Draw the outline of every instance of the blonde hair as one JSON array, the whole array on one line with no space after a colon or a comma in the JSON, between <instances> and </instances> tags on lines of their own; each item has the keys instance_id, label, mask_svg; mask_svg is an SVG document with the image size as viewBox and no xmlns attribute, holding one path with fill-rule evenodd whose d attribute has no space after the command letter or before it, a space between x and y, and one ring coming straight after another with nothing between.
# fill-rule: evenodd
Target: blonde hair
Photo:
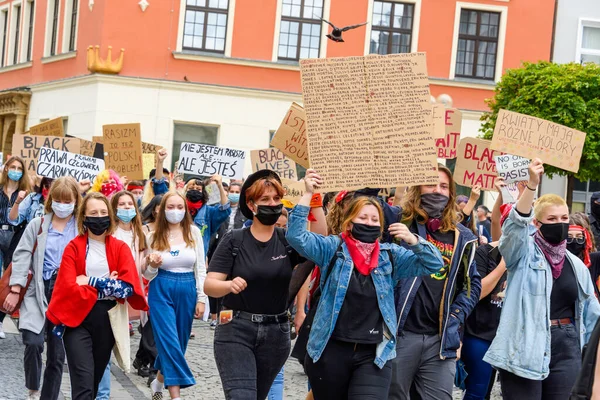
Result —
<instances>
[{"instance_id":1,"label":"blonde hair","mask_svg":"<svg viewBox=\"0 0 600 400\"><path fill-rule=\"evenodd\" d=\"M81 194L80 196L78 185L74 178L69 176L65 177L61 177L55 180L50 187L48 198L46 199L44 209L47 214L53 212L52 205L53 200L62 201L74 201L75 205L74 206L73 215L77 215L78 208L81 201Z\"/></svg>"},{"instance_id":2,"label":"blonde hair","mask_svg":"<svg viewBox=\"0 0 600 400\"><path fill-rule=\"evenodd\" d=\"M403 206L402 223L410 224L415 220L420 223L426 223L429 218L426 212L421 206L421 186L413 186L408 189L403 202ZM455 229L460 220L458 212L458 208L455 201L456 193L456 187L452 173L447 167L439 164L437 169L443 172L447 175L449 182L449 198L448 203L442 214L440 232L447 232Z\"/></svg>"},{"instance_id":3,"label":"blonde hair","mask_svg":"<svg viewBox=\"0 0 600 400\"><path fill-rule=\"evenodd\" d=\"M23 159L17 156L13 156L4 164L4 168L0 177L0 186L3 187L9 182L8 173L10 167L12 163L16 161L21 164L23 174L18 183L18 191L22 191L31 192L30 181L27 169L25 163Z\"/></svg>"},{"instance_id":4,"label":"blonde hair","mask_svg":"<svg viewBox=\"0 0 600 400\"><path fill-rule=\"evenodd\" d=\"M553 194L547 194L538 198L538 200L534 204L533 210L534 214L536 220L540 220L544 217L544 213L547 208L553 206L567 206L565 200L561 197L557 195Z\"/></svg>"},{"instance_id":5,"label":"blonde hair","mask_svg":"<svg viewBox=\"0 0 600 400\"><path fill-rule=\"evenodd\" d=\"M110 222L109 226L106 232L107 235L111 235L114 231L115 227L114 220L114 214L111 206L109 201L103 194L96 192L89 192L83 199L78 211L77 218L77 226L79 235L83 235L86 233L86 229L83 223L85 218L85 215L87 204L90 200L98 200L103 202L107 207L108 211L108 215Z\"/></svg>"},{"instance_id":6,"label":"blonde hair","mask_svg":"<svg viewBox=\"0 0 600 400\"><path fill-rule=\"evenodd\" d=\"M171 197L178 196L183 200L185 212L184 219L180 222L183 238L187 247L194 247L195 245L194 239L192 235L192 228L193 223L185 197L176 191L170 191L163 196L155 222L156 227L152 238L151 249L158 251L166 251L170 249L170 246L168 238L169 232L169 224L166 218L166 203Z\"/></svg>"},{"instance_id":7,"label":"blonde hair","mask_svg":"<svg viewBox=\"0 0 600 400\"><path fill-rule=\"evenodd\" d=\"M383 233L383 228L384 221L383 212L381 207L378 201L374 198L370 197L360 196L361 197L354 198L349 205L344 217L341 227L342 232L348 232L350 229L350 224L354 218L356 218L364 207L370 205L374 206L377 210L379 216L380 226L380 234Z\"/></svg>"},{"instance_id":8,"label":"blonde hair","mask_svg":"<svg viewBox=\"0 0 600 400\"><path fill-rule=\"evenodd\" d=\"M141 204L141 208L144 209L152 200L156 196L154 190L152 180L153 178L147 180L143 190L143 194ZM174 180L169 180L168 183L169 191L176 191L176 186L173 181ZM166 179L166 175L162 178Z\"/></svg>"},{"instance_id":9,"label":"blonde hair","mask_svg":"<svg viewBox=\"0 0 600 400\"><path fill-rule=\"evenodd\" d=\"M134 234L134 240L137 239L139 248L138 251L142 251L146 250L147 246L145 236L143 233L142 226L140 211L137 205L137 202L133 194L129 191L124 190L119 192L115 193L111 199L111 203L114 213L113 212L115 226L118 226L119 218L118 220L117 213L119 199L124 196L128 196L132 199L134 207L136 213L135 217L131 221L132 226Z\"/></svg>"},{"instance_id":10,"label":"blonde hair","mask_svg":"<svg viewBox=\"0 0 600 400\"><path fill-rule=\"evenodd\" d=\"M326 216L326 221L329 235L339 235L343 231L342 226L344 219L345 212L348 206L351 202L354 196L354 192L348 192L346 195L339 203L335 201L337 195L332 197L332 205L329 211Z\"/></svg>"},{"instance_id":11,"label":"blonde hair","mask_svg":"<svg viewBox=\"0 0 600 400\"><path fill-rule=\"evenodd\" d=\"M114 180L118 191L120 191L124 189L119 176L114 170L102 170L96 177L90 190L92 192L100 192L103 184L112 178Z\"/></svg>"}]
</instances>

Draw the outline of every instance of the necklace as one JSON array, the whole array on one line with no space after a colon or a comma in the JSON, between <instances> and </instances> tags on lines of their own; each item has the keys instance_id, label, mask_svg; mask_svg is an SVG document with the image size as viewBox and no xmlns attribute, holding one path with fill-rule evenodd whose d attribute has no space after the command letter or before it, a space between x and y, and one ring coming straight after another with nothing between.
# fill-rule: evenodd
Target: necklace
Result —
<instances>
[{"instance_id":1,"label":"necklace","mask_svg":"<svg viewBox=\"0 0 600 400\"><path fill-rule=\"evenodd\" d=\"M169 242L172 242L179 238L181 236L179 232L176 232L178 233L174 235L170 230L169 234L168 239L169 237Z\"/></svg>"}]
</instances>

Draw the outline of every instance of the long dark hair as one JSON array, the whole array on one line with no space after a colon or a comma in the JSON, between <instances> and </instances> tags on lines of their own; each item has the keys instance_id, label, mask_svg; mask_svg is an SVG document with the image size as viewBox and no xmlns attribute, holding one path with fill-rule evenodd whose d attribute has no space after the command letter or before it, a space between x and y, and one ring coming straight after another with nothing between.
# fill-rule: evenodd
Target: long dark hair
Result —
<instances>
[{"instance_id":1,"label":"long dark hair","mask_svg":"<svg viewBox=\"0 0 600 400\"><path fill-rule=\"evenodd\" d=\"M144 208L142 212L142 224L154 223L157 216L154 212L155 208L159 206L161 202L163 195L158 195L153 197L151 201Z\"/></svg>"}]
</instances>

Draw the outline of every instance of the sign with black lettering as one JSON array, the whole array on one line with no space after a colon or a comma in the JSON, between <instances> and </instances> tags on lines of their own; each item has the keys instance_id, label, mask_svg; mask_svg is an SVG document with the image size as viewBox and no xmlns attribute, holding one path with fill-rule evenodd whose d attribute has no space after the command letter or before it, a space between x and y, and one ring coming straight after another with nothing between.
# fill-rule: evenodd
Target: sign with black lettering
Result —
<instances>
[{"instance_id":1,"label":"sign with black lettering","mask_svg":"<svg viewBox=\"0 0 600 400\"><path fill-rule=\"evenodd\" d=\"M80 140L77 138L70 138L51 136L13 135L13 140L12 155L21 157L24 161L28 171L36 171L39 150L43 147L74 153L80 153Z\"/></svg>"},{"instance_id":2,"label":"sign with black lettering","mask_svg":"<svg viewBox=\"0 0 600 400\"><path fill-rule=\"evenodd\" d=\"M126 124L104 125L103 130L104 158L107 168L116 171L119 176L125 176L132 180L144 180L142 154L141 128L139 123Z\"/></svg>"},{"instance_id":3,"label":"sign with black lettering","mask_svg":"<svg viewBox=\"0 0 600 400\"><path fill-rule=\"evenodd\" d=\"M251 150L251 161L253 172L264 169L268 169L277 172L281 179L283 178L295 181L297 179L296 172L296 163L291 159L285 156L285 155L280 149L274 148L267 148L269 149L255 150Z\"/></svg>"},{"instance_id":4,"label":"sign with black lettering","mask_svg":"<svg viewBox=\"0 0 600 400\"><path fill-rule=\"evenodd\" d=\"M180 155L180 161L178 167L178 171L182 173L203 176L210 176L218 174L225 178L232 179L242 179L246 155L246 151L201 144L185 142L181 144Z\"/></svg>"},{"instance_id":5,"label":"sign with black lettering","mask_svg":"<svg viewBox=\"0 0 600 400\"><path fill-rule=\"evenodd\" d=\"M37 175L54 179L64 176L71 176L79 182L85 179L89 179L92 183L95 178L101 171L105 169L105 164L103 160L88 156L42 147L39 152L38 162L36 171Z\"/></svg>"},{"instance_id":6,"label":"sign with black lettering","mask_svg":"<svg viewBox=\"0 0 600 400\"><path fill-rule=\"evenodd\" d=\"M529 180L529 170L528 168L531 161L524 157L507 154L503 155L495 156L496 168L499 176L503 178L506 184L510 183Z\"/></svg>"}]
</instances>

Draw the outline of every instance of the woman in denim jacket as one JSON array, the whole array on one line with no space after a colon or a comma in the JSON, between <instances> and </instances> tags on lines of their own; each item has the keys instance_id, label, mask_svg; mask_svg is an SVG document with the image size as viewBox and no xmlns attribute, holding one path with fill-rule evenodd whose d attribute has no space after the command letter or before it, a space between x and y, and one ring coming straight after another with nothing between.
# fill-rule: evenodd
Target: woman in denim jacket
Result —
<instances>
[{"instance_id":1,"label":"woman in denim jacket","mask_svg":"<svg viewBox=\"0 0 600 400\"><path fill-rule=\"evenodd\" d=\"M529 166L529 181L526 189L503 226L499 249L505 260L508 273L506 296L497 334L483 360L499 369L502 390L504 399L567 399L581 366L581 348L586 344L600 314L600 309L589 273L581 260L566 250L566 242L569 226L568 208L563 199L555 195L546 195L539 198L535 204L532 215L532 201L544 169L541 160L535 158ZM532 221L537 229L533 235L529 234L529 225Z\"/></svg>"},{"instance_id":2,"label":"woman in denim jacket","mask_svg":"<svg viewBox=\"0 0 600 400\"><path fill-rule=\"evenodd\" d=\"M405 241L409 250L394 244L378 243L382 234L383 212L376 198L362 197L352 200L345 215L341 236L322 236L308 231L306 222L312 193L323 182L314 170L308 170L306 178L306 192L295 209L291 212L288 225L287 240L301 255L313 261L321 267L321 280L322 294L309 337L305 366L315 399L387 399L392 374L391 361L395 356L396 317L393 289L400 278L435 273L443 267L441 255L434 246L410 232L406 226L400 223L390 225L389 231L396 239Z\"/></svg>"}]
</instances>

